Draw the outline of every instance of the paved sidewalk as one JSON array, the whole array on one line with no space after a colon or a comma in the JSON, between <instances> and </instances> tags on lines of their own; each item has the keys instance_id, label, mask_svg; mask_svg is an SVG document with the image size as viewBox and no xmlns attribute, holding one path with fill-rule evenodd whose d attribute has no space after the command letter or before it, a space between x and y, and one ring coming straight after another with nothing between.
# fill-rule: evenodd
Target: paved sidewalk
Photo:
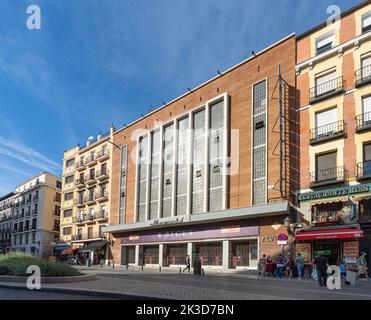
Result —
<instances>
[{"instance_id":1,"label":"paved sidewalk","mask_svg":"<svg viewBox=\"0 0 371 320\"><path fill-rule=\"evenodd\" d=\"M161 272L147 269L139 270L120 268L80 268L81 272L98 274L96 280L75 283L55 284L45 284L41 287L50 290L68 290L79 293L89 293L106 297L118 298L122 297L167 299L188 300L270 300L274 299L285 300L293 300L297 299L306 300L324 299L339 300L347 299L362 300L371 300L371 285L364 282L358 283L356 287L343 286L341 290L331 291L324 287L319 287L317 283L311 280L284 279L276 279L248 274L230 274L208 273L204 276L196 276L192 274L181 274L169 271ZM25 287L24 283L19 285Z\"/></svg>"}]
</instances>

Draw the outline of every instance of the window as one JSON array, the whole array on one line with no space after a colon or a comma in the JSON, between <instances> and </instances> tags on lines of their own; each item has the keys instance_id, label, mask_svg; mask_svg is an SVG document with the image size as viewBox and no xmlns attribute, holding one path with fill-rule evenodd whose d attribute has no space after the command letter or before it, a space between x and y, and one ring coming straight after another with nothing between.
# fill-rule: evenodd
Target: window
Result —
<instances>
[{"instance_id":1,"label":"window","mask_svg":"<svg viewBox=\"0 0 371 320\"><path fill-rule=\"evenodd\" d=\"M362 74L361 75L362 79L364 80L370 77L371 77L371 56L367 56L369 57L364 57L361 61Z\"/></svg>"},{"instance_id":2,"label":"window","mask_svg":"<svg viewBox=\"0 0 371 320\"><path fill-rule=\"evenodd\" d=\"M253 164L252 162L253 170L252 201L253 205L262 204L266 203L266 154L267 150L266 145L266 140L267 130L266 126L258 126L254 125L253 138ZM266 121L267 103L267 82L264 80L254 85L253 90L253 123L255 124Z\"/></svg>"},{"instance_id":3,"label":"window","mask_svg":"<svg viewBox=\"0 0 371 320\"><path fill-rule=\"evenodd\" d=\"M68 236L66 235L71 235L72 231L72 227L67 227L63 228L63 235Z\"/></svg>"},{"instance_id":4,"label":"window","mask_svg":"<svg viewBox=\"0 0 371 320\"><path fill-rule=\"evenodd\" d=\"M369 12L365 14L362 17L362 33L369 32L367 31L371 30L371 12Z\"/></svg>"},{"instance_id":5,"label":"window","mask_svg":"<svg viewBox=\"0 0 371 320\"><path fill-rule=\"evenodd\" d=\"M362 100L362 106L363 120L363 124L371 122L371 96L367 96L369 97L363 97Z\"/></svg>"},{"instance_id":6,"label":"window","mask_svg":"<svg viewBox=\"0 0 371 320\"><path fill-rule=\"evenodd\" d=\"M160 130L156 130L151 133L152 140L151 151L151 158L150 181L150 197L149 214L149 218L152 219L158 218L159 208L159 196L160 164L161 139L161 135Z\"/></svg>"},{"instance_id":7,"label":"window","mask_svg":"<svg viewBox=\"0 0 371 320\"><path fill-rule=\"evenodd\" d=\"M68 201L73 199L73 192L68 192L70 193L65 193L64 198L65 201Z\"/></svg>"},{"instance_id":8,"label":"window","mask_svg":"<svg viewBox=\"0 0 371 320\"><path fill-rule=\"evenodd\" d=\"M74 157L73 159L66 160L66 166L65 164L66 168L72 167L74 165L75 161Z\"/></svg>"},{"instance_id":9,"label":"window","mask_svg":"<svg viewBox=\"0 0 371 320\"><path fill-rule=\"evenodd\" d=\"M332 109L316 113L315 117L316 133L316 137L327 135L336 131L337 113L337 108L332 108Z\"/></svg>"},{"instance_id":10,"label":"window","mask_svg":"<svg viewBox=\"0 0 371 320\"><path fill-rule=\"evenodd\" d=\"M126 200L126 178L127 150L127 146L122 147L121 156L121 173L120 194L120 223L125 223L126 203L125 198Z\"/></svg>"},{"instance_id":11,"label":"window","mask_svg":"<svg viewBox=\"0 0 371 320\"><path fill-rule=\"evenodd\" d=\"M316 181L320 181L338 178L337 177L337 152L333 152L329 153L323 154L316 156Z\"/></svg>"},{"instance_id":12,"label":"window","mask_svg":"<svg viewBox=\"0 0 371 320\"><path fill-rule=\"evenodd\" d=\"M332 71L329 73L316 77L315 82L316 90L315 94L316 96L320 96L329 92L336 90L336 71Z\"/></svg>"},{"instance_id":13,"label":"window","mask_svg":"<svg viewBox=\"0 0 371 320\"><path fill-rule=\"evenodd\" d=\"M57 189L61 189L62 188L62 184L61 181L56 181L56 187Z\"/></svg>"},{"instance_id":14,"label":"window","mask_svg":"<svg viewBox=\"0 0 371 320\"><path fill-rule=\"evenodd\" d=\"M163 165L162 188L162 217L170 217L172 214L172 194L174 182L173 172L174 164L174 148L175 150L174 141L174 124L166 126L163 130Z\"/></svg>"},{"instance_id":15,"label":"window","mask_svg":"<svg viewBox=\"0 0 371 320\"><path fill-rule=\"evenodd\" d=\"M74 176L72 175L65 178L65 184L68 184L73 183L74 180Z\"/></svg>"},{"instance_id":16,"label":"window","mask_svg":"<svg viewBox=\"0 0 371 320\"><path fill-rule=\"evenodd\" d=\"M89 227L87 231L88 231L88 237L89 239L93 238L93 227Z\"/></svg>"},{"instance_id":17,"label":"window","mask_svg":"<svg viewBox=\"0 0 371 320\"><path fill-rule=\"evenodd\" d=\"M148 169L147 171L148 165L148 134L147 136L141 137L139 142L138 169L139 184L138 187L138 210L137 221L142 222L146 220L146 199L147 189Z\"/></svg>"},{"instance_id":18,"label":"window","mask_svg":"<svg viewBox=\"0 0 371 320\"><path fill-rule=\"evenodd\" d=\"M64 218L71 217L72 215L72 209L67 209L69 210L64 210L63 215Z\"/></svg>"},{"instance_id":19,"label":"window","mask_svg":"<svg viewBox=\"0 0 371 320\"><path fill-rule=\"evenodd\" d=\"M319 37L316 41L316 54L319 54L326 51L330 49L334 46L335 40L335 34L332 32Z\"/></svg>"},{"instance_id":20,"label":"window","mask_svg":"<svg viewBox=\"0 0 371 320\"><path fill-rule=\"evenodd\" d=\"M89 217L93 217L94 215L94 208L90 208L89 207L88 212Z\"/></svg>"}]
</instances>

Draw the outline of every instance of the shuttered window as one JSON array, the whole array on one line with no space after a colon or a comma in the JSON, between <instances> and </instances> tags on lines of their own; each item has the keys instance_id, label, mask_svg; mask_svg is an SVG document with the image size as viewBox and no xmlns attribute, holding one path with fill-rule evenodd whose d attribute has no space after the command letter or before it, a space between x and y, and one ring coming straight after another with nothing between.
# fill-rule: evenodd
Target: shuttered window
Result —
<instances>
[{"instance_id":1,"label":"shuttered window","mask_svg":"<svg viewBox=\"0 0 371 320\"><path fill-rule=\"evenodd\" d=\"M320 37L316 40L316 50L317 54L319 54L326 51L330 49L334 46L335 40L335 34L332 32Z\"/></svg>"},{"instance_id":2,"label":"shuttered window","mask_svg":"<svg viewBox=\"0 0 371 320\"><path fill-rule=\"evenodd\" d=\"M336 71L331 71L333 72L320 76L316 77L316 96L319 96L328 92L332 91L336 89L336 80L335 82L336 76Z\"/></svg>"},{"instance_id":3,"label":"shuttered window","mask_svg":"<svg viewBox=\"0 0 371 320\"><path fill-rule=\"evenodd\" d=\"M363 147L363 156L364 162L369 161L371 161L371 144L365 144Z\"/></svg>"},{"instance_id":4,"label":"shuttered window","mask_svg":"<svg viewBox=\"0 0 371 320\"><path fill-rule=\"evenodd\" d=\"M336 131L337 111L337 110L338 109L335 108L321 112L316 113L316 130L317 136L330 133Z\"/></svg>"},{"instance_id":5,"label":"shuttered window","mask_svg":"<svg viewBox=\"0 0 371 320\"><path fill-rule=\"evenodd\" d=\"M371 28L371 12L369 12L365 14L362 17L362 33L369 31Z\"/></svg>"}]
</instances>

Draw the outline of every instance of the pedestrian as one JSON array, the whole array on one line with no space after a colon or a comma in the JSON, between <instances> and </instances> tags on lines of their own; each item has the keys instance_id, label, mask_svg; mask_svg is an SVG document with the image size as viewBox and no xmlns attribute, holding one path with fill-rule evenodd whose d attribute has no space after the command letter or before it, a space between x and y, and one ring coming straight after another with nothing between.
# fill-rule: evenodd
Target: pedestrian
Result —
<instances>
[{"instance_id":1,"label":"pedestrian","mask_svg":"<svg viewBox=\"0 0 371 320\"><path fill-rule=\"evenodd\" d=\"M314 263L316 267L318 278L319 283L321 287L324 286L326 286L327 282L327 274L328 262L327 258L322 255L322 253L319 253L317 257L315 258Z\"/></svg>"},{"instance_id":2,"label":"pedestrian","mask_svg":"<svg viewBox=\"0 0 371 320\"><path fill-rule=\"evenodd\" d=\"M268 276L272 276L273 274L273 262L270 256L268 254L266 261L266 275Z\"/></svg>"},{"instance_id":3,"label":"pedestrian","mask_svg":"<svg viewBox=\"0 0 371 320\"><path fill-rule=\"evenodd\" d=\"M265 254L264 253L262 257L259 261L258 270L259 270L258 274L260 275L261 273L264 277L266 274L266 269L267 259Z\"/></svg>"},{"instance_id":4,"label":"pedestrian","mask_svg":"<svg viewBox=\"0 0 371 320\"><path fill-rule=\"evenodd\" d=\"M366 252L362 252L360 257L359 257L357 261L358 269L358 278L363 275L367 280L369 282L370 282L368 277L368 273L367 256Z\"/></svg>"},{"instance_id":5,"label":"pedestrian","mask_svg":"<svg viewBox=\"0 0 371 320\"><path fill-rule=\"evenodd\" d=\"M343 260L341 260L339 266L341 278L344 279L346 278L346 274L345 265Z\"/></svg>"},{"instance_id":6,"label":"pedestrian","mask_svg":"<svg viewBox=\"0 0 371 320\"><path fill-rule=\"evenodd\" d=\"M274 277L275 279L278 275L279 278L282 278L282 273L286 265L285 260L282 254L279 254L279 255L275 260L276 269L274 273Z\"/></svg>"},{"instance_id":7,"label":"pedestrian","mask_svg":"<svg viewBox=\"0 0 371 320\"><path fill-rule=\"evenodd\" d=\"M296 259L296 266L298 275L298 279L303 279L304 263L304 259L301 255L301 253L298 253Z\"/></svg>"},{"instance_id":8,"label":"pedestrian","mask_svg":"<svg viewBox=\"0 0 371 320\"><path fill-rule=\"evenodd\" d=\"M190 274L190 271L191 263L190 259L190 255L187 255L185 263L186 263L186 267L183 269L183 274L187 269Z\"/></svg>"}]
</instances>

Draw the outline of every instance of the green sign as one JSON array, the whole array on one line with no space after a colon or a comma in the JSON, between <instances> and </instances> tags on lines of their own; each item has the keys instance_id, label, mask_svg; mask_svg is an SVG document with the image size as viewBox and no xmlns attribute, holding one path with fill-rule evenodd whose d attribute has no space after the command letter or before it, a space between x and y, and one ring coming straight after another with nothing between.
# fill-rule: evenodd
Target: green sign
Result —
<instances>
[{"instance_id":1,"label":"green sign","mask_svg":"<svg viewBox=\"0 0 371 320\"><path fill-rule=\"evenodd\" d=\"M332 254L332 250L315 250L314 253L315 256L319 254L322 254L324 256L331 256Z\"/></svg>"},{"instance_id":2,"label":"green sign","mask_svg":"<svg viewBox=\"0 0 371 320\"><path fill-rule=\"evenodd\" d=\"M330 189L313 192L311 192L300 194L298 196L298 201L301 202L309 201L318 200L326 198L332 198L350 196L365 193L371 192L371 184L362 184L358 185L352 186Z\"/></svg>"}]
</instances>

